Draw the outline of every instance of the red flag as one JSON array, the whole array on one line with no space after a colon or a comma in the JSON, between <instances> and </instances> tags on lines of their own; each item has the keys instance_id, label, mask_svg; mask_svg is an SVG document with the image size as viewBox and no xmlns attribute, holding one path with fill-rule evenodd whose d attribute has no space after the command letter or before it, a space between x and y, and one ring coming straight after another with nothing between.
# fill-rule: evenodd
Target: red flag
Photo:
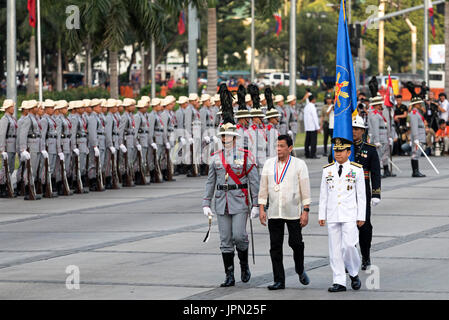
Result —
<instances>
[{"instance_id":1,"label":"red flag","mask_svg":"<svg viewBox=\"0 0 449 320\"><path fill-rule=\"evenodd\" d=\"M392 84L391 76L389 75L388 79L388 83L386 93L384 99L384 105L388 107L392 107L394 106L396 102L395 99L394 92Z\"/></svg>"},{"instance_id":2,"label":"red flag","mask_svg":"<svg viewBox=\"0 0 449 320\"><path fill-rule=\"evenodd\" d=\"M185 33L185 20L184 11L181 11L180 14L178 24L178 31L179 35L181 35Z\"/></svg>"},{"instance_id":3,"label":"red flag","mask_svg":"<svg viewBox=\"0 0 449 320\"><path fill-rule=\"evenodd\" d=\"M29 12L29 25L34 28L36 27L36 0L28 0L28 3L27 8Z\"/></svg>"},{"instance_id":4,"label":"red flag","mask_svg":"<svg viewBox=\"0 0 449 320\"><path fill-rule=\"evenodd\" d=\"M280 36L279 35L282 30L282 19L280 14L274 14L274 17L276 21L275 32L276 32L276 36Z\"/></svg>"},{"instance_id":5,"label":"red flag","mask_svg":"<svg viewBox=\"0 0 449 320\"><path fill-rule=\"evenodd\" d=\"M436 36L435 31L434 14L433 5L432 7L432 2L433 1L429 0L429 19L432 29L432 34L434 41Z\"/></svg>"}]
</instances>

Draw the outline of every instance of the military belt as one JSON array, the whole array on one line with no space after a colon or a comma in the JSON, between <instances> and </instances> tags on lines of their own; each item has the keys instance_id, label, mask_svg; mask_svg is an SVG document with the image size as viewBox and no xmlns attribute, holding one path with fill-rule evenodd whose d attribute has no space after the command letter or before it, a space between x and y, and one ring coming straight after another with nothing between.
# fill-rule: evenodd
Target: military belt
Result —
<instances>
[{"instance_id":1,"label":"military belt","mask_svg":"<svg viewBox=\"0 0 449 320\"><path fill-rule=\"evenodd\" d=\"M71 134L65 135L66 134L61 134L61 138L71 138Z\"/></svg>"},{"instance_id":2,"label":"military belt","mask_svg":"<svg viewBox=\"0 0 449 320\"><path fill-rule=\"evenodd\" d=\"M16 138L16 135L7 135L6 138Z\"/></svg>"},{"instance_id":3,"label":"military belt","mask_svg":"<svg viewBox=\"0 0 449 320\"><path fill-rule=\"evenodd\" d=\"M149 132L146 130L139 129L138 132L138 133L142 133L146 134Z\"/></svg>"},{"instance_id":4,"label":"military belt","mask_svg":"<svg viewBox=\"0 0 449 320\"><path fill-rule=\"evenodd\" d=\"M41 137L40 134L30 134L29 133L28 138L40 138Z\"/></svg>"},{"instance_id":5,"label":"military belt","mask_svg":"<svg viewBox=\"0 0 449 320\"><path fill-rule=\"evenodd\" d=\"M155 129L155 131L159 132L163 132L165 130L161 129Z\"/></svg>"},{"instance_id":6,"label":"military belt","mask_svg":"<svg viewBox=\"0 0 449 320\"><path fill-rule=\"evenodd\" d=\"M57 137L57 135L47 135L46 137L47 139L52 138L56 139Z\"/></svg>"},{"instance_id":7,"label":"military belt","mask_svg":"<svg viewBox=\"0 0 449 320\"><path fill-rule=\"evenodd\" d=\"M221 190L225 191L232 190L243 189L247 189L248 187L248 185L246 184L242 184L238 185L234 184L230 185L228 184L225 184L221 185L217 185L217 190Z\"/></svg>"},{"instance_id":8,"label":"military belt","mask_svg":"<svg viewBox=\"0 0 449 320\"><path fill-rule=\"evenodd\" d=\"M104 135L104 133L102 132L97 132L97 135Z\"/></svg>"},{"instance_id":9,"label":"military belt","mask_svg":"<svg viewBox=\"0 0 449 320\"><path fill-rule=\"evenodd\" d=\"M87 136L88 135L82 134L76 134L76 138L83 138Z\"/></svg>"}]
</instances>

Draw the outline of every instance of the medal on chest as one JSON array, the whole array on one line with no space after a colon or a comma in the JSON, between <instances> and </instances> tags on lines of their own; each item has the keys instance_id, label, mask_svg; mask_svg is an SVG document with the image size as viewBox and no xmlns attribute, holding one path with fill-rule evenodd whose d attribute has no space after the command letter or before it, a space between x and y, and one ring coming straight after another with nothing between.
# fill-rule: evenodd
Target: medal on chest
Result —
<instances>
[{"instance_id":1,"label":"medal on chest","mask_svg":"<svg viewBox=\"0 0 449 320\"><path fill-rule=\"evenodd\" d=\"M277 192L280 190L280 184L284 179L291 161L291 156L289 156L288 160L284 166L279 176L278 171L277 159L275 162L274 175L275 182L274 191Z\"/></svg>"}]
</instances>

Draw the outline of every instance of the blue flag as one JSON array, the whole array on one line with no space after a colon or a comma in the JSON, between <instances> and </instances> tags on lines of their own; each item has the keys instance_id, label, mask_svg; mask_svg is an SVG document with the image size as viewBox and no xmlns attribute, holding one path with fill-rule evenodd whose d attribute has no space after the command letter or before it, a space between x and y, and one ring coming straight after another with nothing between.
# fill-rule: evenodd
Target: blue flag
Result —
<instances>
[{"instance_id":1,"label":"blue flag","mask_svg":"<svg viewBox=\"0 0 449 320\"><path fill-rule=\"evenodd\" d=\"M356 86L348 29L345 8L345 1L341 0L338 28L337 43L336 66L335 102L334 111L334 126L333 137L338 137L353 141L352 122L353 113L356 114L357 106ZM350 158L352 162L354 159L354 152L352 152Z\"/></svg>"}]
</instances>

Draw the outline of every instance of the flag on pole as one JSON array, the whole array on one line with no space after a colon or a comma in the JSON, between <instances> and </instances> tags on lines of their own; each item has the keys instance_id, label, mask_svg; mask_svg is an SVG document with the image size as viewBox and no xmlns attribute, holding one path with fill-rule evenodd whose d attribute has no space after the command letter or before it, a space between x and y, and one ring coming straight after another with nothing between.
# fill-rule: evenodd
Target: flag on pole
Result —
<instances>
[{"instance_id":1,"label":"flag on pole","mask_svg":"<svg viewBox=\"0 0 449 320\"><path fill-rule=\"evenodd\" d=\"M344 0L341 0L338 28L337 41L336 66L335 102L334 111L334 126L333 137L338 137L353 141L352 124L352 118L357 115L357 108L356 85L354 73L354 69L352 57L347 23L345 9L345 4ZM351 162L354 158L354 151L351 154Z\"/></svg>"},{"instance_id":2,"label":"flag on pole","mask_svg":"<svg viewBox=\"0 0 449 320\"><path fill-rule=\"evenodd\" d=\"M391 76L389 74L388 79L388 81L386 93L384 99L384 105L386 105L388 107L392 107L396 104L392 82Z\"/></svg>"},{"instance_id":3,"label":"flag on pole","mask_svg":"<svg viewBox=\"0 0 449 320\"><path fill-rule=\"evenodd\" d=\"M178 34L181 35L185 33L185 15L183 9L180 13L179 17L178 26Z\"/></svg>"},{"instance_id":4,"label":"flag on pole","mask_svg":"<svg viewBox=\"0 0 449 320\"><path fill-rule=\"evenodd\" d=\"M275 30L276 36L279 37L279 35L282 30L282 19L280 14L274 14L274 17L276 21Z\"/></svg>"},{"instance_id":5,"label":"flag on pole","mask_svg":"<svg viewBox=\"0 0 449 320\"><path fill-rule=\"evenodd\" d=\"M29 25L34 28L36 27L36 0L28 0L27 8L29 12Z\"/></svg>"},{"instance_id":6,"label":"flag on pole","mask_svg":"<svg viewBox=\"0 0 449 320\"><path fill-rule=\"evenodd\" d=\"M435 29L434 16L434 12L432 4L432 0L428 0L429 4L429 19L432 29L432 34L434 41L435 39Z\"/></svg>"}]
</instances>

